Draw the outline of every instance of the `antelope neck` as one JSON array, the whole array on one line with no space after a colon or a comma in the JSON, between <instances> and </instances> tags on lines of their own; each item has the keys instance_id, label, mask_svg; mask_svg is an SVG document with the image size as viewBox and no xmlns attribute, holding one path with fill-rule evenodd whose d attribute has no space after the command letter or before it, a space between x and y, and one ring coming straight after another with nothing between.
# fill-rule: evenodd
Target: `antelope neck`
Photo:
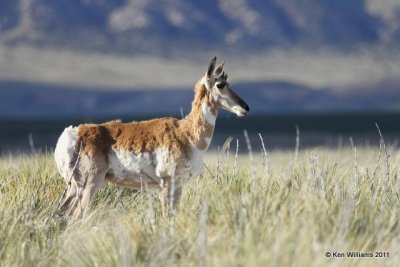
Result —
<instances>
[{"instance_id":1,"label":"antelope neck","mask_svg":"<svg viewBox=\"0 0 400 267\"><path fill-rule=\"evenodd\" d=\"M207 94L207 90L204 83L200 82L196 84L195 93L195 97L192 103L192 108L190 114L185 118L190 125L191 139L192 143L196 145L199 150L205 150L207 149L212 137L217 116L218 113L216 104L213 102L211 97Z\"/></svg>"}]
</instances>

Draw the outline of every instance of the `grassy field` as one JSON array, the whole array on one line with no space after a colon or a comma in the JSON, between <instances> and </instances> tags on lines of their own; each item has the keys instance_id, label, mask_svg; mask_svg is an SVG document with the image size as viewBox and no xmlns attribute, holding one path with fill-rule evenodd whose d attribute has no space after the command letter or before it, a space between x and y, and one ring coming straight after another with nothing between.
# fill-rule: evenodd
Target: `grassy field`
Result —
<instances>
[{"instance_id":1,"label":"grassy field","mask_svg":"<svg viewBox=\"0 0 400 267\"><path fill-rule=\"evenodd\" d=\"M97 195L88 214L78 222L71 224L51 218L64 186L63 181L56 170L52 156L45 153L19 156L1 156L0 161L0 266L213 266L396 266L400 261L399 193L400 151L392 146L386 150L378 147L350 148L332 149L319 148L300 151L297 155L290 151L274 151L268 154L240 155L236 161L235 153L219 155L211 152L207 158L207 166L202 177L191 182L184 188L180 210L173 220L163 220L156 192L139 192L108 185ZM354 258L340 258L338 253L369 252L382 257ZM327 251L331 253L331 257L326 256Z\"/></svg>"}]
</instances>

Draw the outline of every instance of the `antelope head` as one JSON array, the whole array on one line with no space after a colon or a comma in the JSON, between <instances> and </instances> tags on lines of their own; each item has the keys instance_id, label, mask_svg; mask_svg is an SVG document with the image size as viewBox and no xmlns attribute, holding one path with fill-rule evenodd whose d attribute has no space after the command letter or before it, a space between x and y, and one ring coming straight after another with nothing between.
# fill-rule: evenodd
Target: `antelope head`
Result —
<instances>
[{"instance_id":1,"label":"antelope head","mask_svg":"<svg viewBox=\"0 0 400 267\"><path fill-rule=\"evenodd\" d=\"M227 80L228 76L223 70L224 62L217 66L216 65L216 56L210 61L208 69L205 75L205 86L210 97L218 107L229 111L235 114L240 117L247 115L249 111L249 107L242 98L241 98L231 89L229 84Z\"/></svg>"}]
</instances>

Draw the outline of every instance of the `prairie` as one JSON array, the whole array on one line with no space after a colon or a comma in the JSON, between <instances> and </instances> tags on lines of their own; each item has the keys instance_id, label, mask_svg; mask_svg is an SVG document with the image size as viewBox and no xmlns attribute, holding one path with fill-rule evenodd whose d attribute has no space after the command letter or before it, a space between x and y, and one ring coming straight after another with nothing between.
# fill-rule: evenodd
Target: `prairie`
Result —
<instances>
[{"instance_id":1,"label":"prairie","mask_svg":"<svg viewBox=\"0 0 400 267\"><path fill-rule=\"evenodd\" d=\"M399 194L400 152L395 146L375 146L303 149L297 152L274 150L267 153L235 154L235 149L222 153L212 152L208 154L203 175L187 184L184 188L179 213L170 220L163 219L157 193L144 190L136 191L109 184L98 193L87 214L78 222L70 223L52 216L65 185L56 168L51 153L44 152L21 155L2 155L0 161L0 266L256 266L395 266L400 260ZM369 257L348 257L346 252L358 252Z\"/></svg>"}]
</instances>

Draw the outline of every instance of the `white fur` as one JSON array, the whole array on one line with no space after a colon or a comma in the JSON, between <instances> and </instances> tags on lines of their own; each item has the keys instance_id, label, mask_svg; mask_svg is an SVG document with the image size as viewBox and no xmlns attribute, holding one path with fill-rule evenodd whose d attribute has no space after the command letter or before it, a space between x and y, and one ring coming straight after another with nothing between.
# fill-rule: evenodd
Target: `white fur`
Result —
<instances>
[{"instance_id":1,"label":"white fur","mask_svg":"<svg viewBox=\"0 0 400 267\"><path fill-rule=\"evenodd\" d=\"M161 177L174 177L177 185L181 185L201 174L203 168L204 150L199 150L194 146L192 146L192 152L190 158L183 163L178 165L172 160L167 149L163 148L158 148L154 153L147 153L135 154L134 152L124 151L114 151L109 154L109 167L112 171L116 180L128 180L139 183L143 182L151 184L156 182L161 185L162 182Z\"/></svg>"},{"instance_id":2,"label":"white fur","mask_svg":"<svg viewBox=\"0 0 400 267\"><path fill-rule=\"evenodd\" d=\"M109 168L114 174L116 180L129 180L134 182L161 183L161 177L173 177L175 174L176 165L171 158L166 148L157 148L154 152L148 153L141 153L137 154L131 151L113 150L109 155Z\"/></svg>"},{"instance_id":3,"label":"white fur","mask_svg":"<svg viewBox=\"0 0 400 267\"><path fill-rule=\"evenodd\" d=\"M202 77L200 81L201 84L205 84L204 85L208 91L211 90L209 83L209 81L207 81L206 75Z\"/></svg>"},{"instance_id":4,"label":"white fur","mask_svg":"<svg viewBox=\"0 0 400 267\"><path fill-rule=\"evenodd\" d=\"M211 141L211 138L210 137L206 137L205 140L206 144L207 142L207 146L206 150L207 150L209 145L210 145Z\"/></svg>"},{"instance_id":5,"label":"white fur","mask_svg":"<svg viewBox=\"0 0 400 267\"><path fill-rule=\"evenodd\" d=\"M204 160L205 150L198 150L195 146L192 150L192 154L189 163L191 167L192 174L190 178L194 178L201 174L202 170L203 170Z\"/></svg>"},{"instance_id":6,"label":"white fur","mask_svg":"<svg viewBox=\"0 0 400 267\"><path fill-rule=\"evenodd\" d=\"M77 138L78 138L77 127L68 126L70 127L65 128L63 132L59 138L56 146L54 154L57 167L60 173L64 178L64 179L68 179L71 174L69 172L71 168L70 165L74 155L76 146Z\"/></svg>"},{"instance_id":7,"label":"white fur","mask_svg":"<svg viewBox=\"0 0 400 267\"><path fill-rule=\"evenodd\" d=\"M131 151L117 150L112 150L108 156L109 164L108 168L113 174L116 180L128 180L139 183L144 182L161 184L161 177L175 177L178 184L186 183L189 179L197 177L202 172L203 166L203 161L205 150L199 150L193 143L191 147L192 151L191 156L185 162L178 165L171 157L170 152L165 148L158 148L152 152L138 154ZM62 133L57 143L54 154L58 169L62 176L67 180L70 176L71 166L76 147L78 136L78 127L68 126ZM212 114L210 107L203 103L202 110L205 119L210 125L215 125L216 116ZM206 138L207 148L210 143L212 138Z\"/></svg>"},{"instance_id":8,"label":"white fur","mask_svg":"<svg viewBox=\"0 0 400 267\"><path fill-rule=\"evenodd\" d=\"M247 111L238 105L236 105L232 107L232 112L234 112L237 116L241 117L246 115L247 113Z\"/></svg>"},{"instance_id":9,"label":"white fur","mask_svg":"<svg viewBox=\"0 0 400 267\"><path fill-rule=\"evenodd\" d=\"M116 180L131 180L137 182L141 182L141 178L145 182L152 182L150 181L145 181L148 179L155 179L156 177L154 172L154 168L151 168L154 164L150 153L141 153L137 154L129 151L117 150L113 150L109 155L109 168L113 173Z\"/></svg>"},{"instance_id":10,"label":"white fur","mask_svg":"<svg viewBox=\"0 0 400 267\"><path fill-rule=\"evenodd\" d=\"M189 181L189 180L197 177L202 173L204 161L205 150L200 150L195 147L197 146L192 146L192 150L191 157L187 160L185 164L176 170L176 180L179 184L183 184Z\"/></svg>"},{"instance_id":11,"label":"white fur","mask_svg":"<svg viewBox=\"0 0 400 267\"><path fill-rule=\"evenodd\" d=\"M177 166L175 161L171 158L169 151L165 148L158 148L155 150L156 166L155 172L158 177L171 177L175 176L176 166Z\"/></svg>"},{"instance_id":12,"label":"white fur","mask_svg":"<svg viewBox=\"0 0 400 267\"><path fill-rule=\"evenodd\" d=\"M216 117L217 116L213 114L210 107L205 103L202 103L201 108L202 108L202 112L206 121L211 125L215 125Z\"/></svg>"},{"instance_id":13,"label":"white fur","mask_svg":"<svg viewBox=\"0 0 400 267\"><path fill-rule=\"evenodd\" d=\"M171 157L170 154L166 148L157 148L154 152L137 154L131 151L117 150L112 150L108 156L109 164L108 168L113 174L116 180L129 180L133 182L155 184L153 183L161 184L161 177L175 177L177 183L182 184L193 178L197 177L202 172L203 166L204 150L199 150L193 143L191 157L178 166ZM60 173L66 180L71 176L71 164L75 152L78 136L77 127L70 126L64 130L58 140L54 154L57 166ZM211 142L211 138L206 138L207 145Z\"/></svg>"}]
</instances>

